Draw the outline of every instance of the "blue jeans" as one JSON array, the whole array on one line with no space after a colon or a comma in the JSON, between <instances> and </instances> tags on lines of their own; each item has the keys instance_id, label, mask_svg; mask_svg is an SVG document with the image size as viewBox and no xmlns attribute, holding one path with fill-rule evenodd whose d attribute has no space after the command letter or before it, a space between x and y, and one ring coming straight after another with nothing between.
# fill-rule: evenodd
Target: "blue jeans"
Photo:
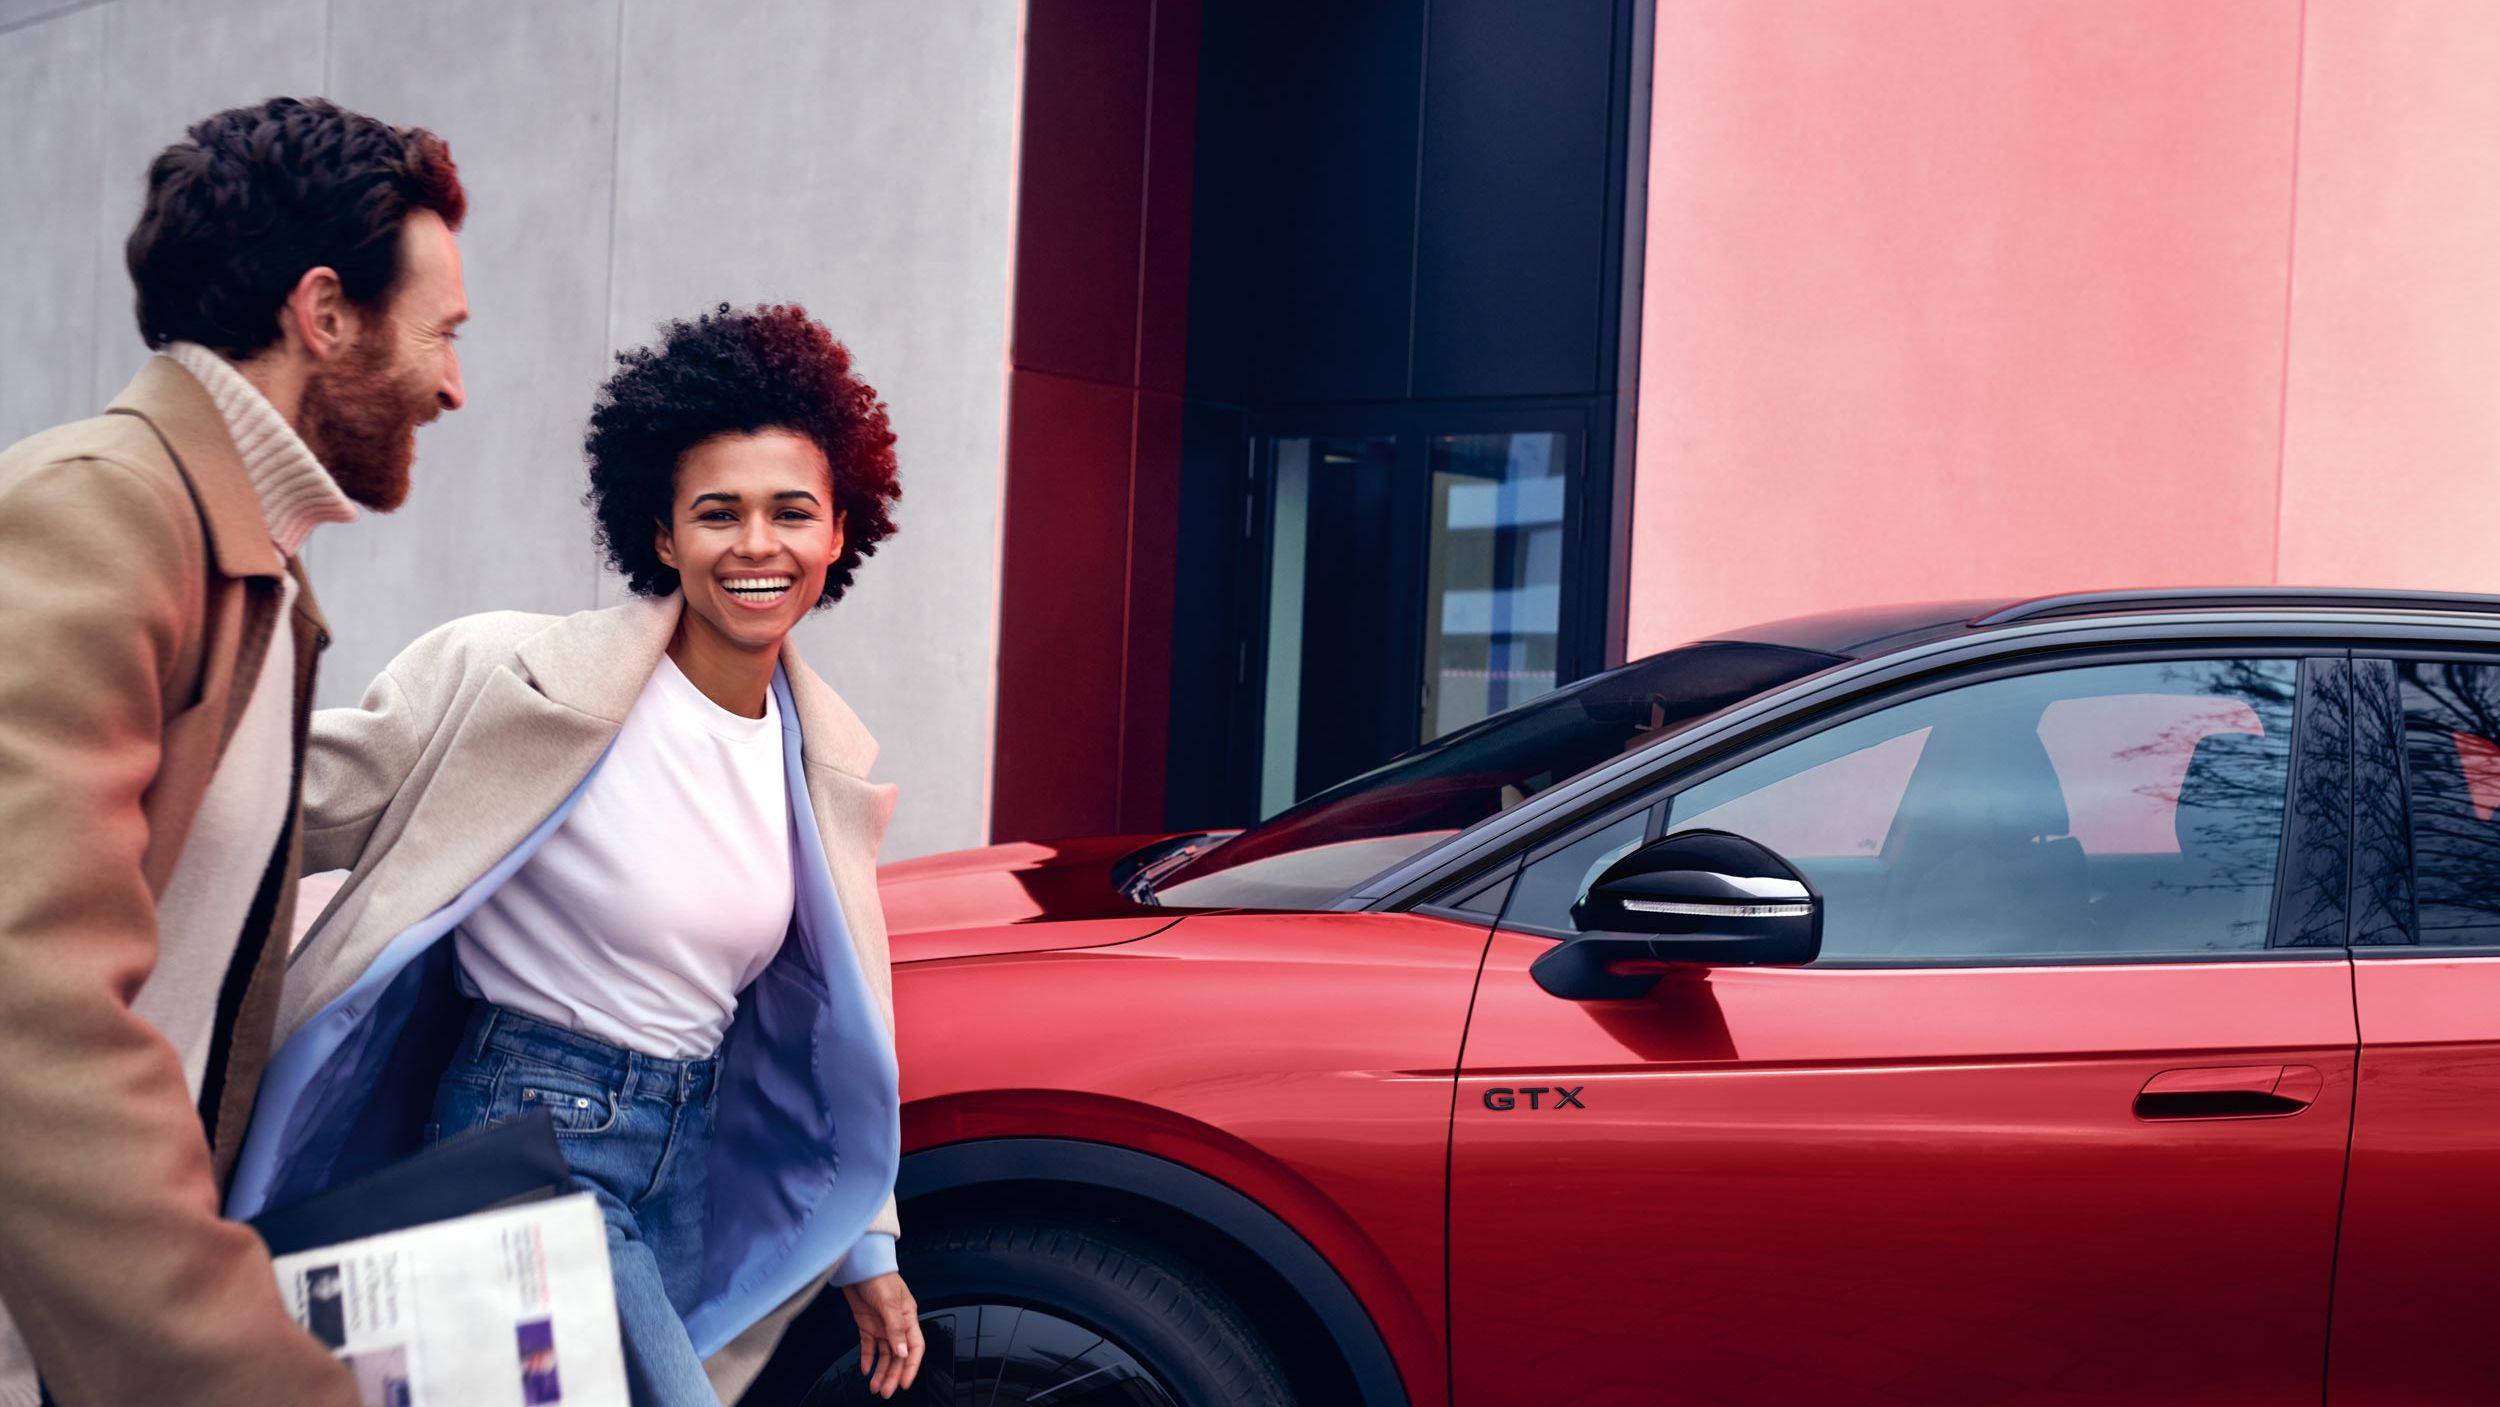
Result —
<instances>
[{"instance_id":1,"label":"blue jeans","mask_svg":"<svg viewBox=\"0 0 2500 1407\"><path fill-rule=\"evenodd\" d=\"M720 1407L681 1319L699 1293L708 1153L719 1070L719 1058L675 1060L646 1056L481 1001L436 1094L427 1141L543 1108L551 1113L575 1186L595 1196L606 1223L628 1380L634 1407Z\"/></svg>"}]
</instances>

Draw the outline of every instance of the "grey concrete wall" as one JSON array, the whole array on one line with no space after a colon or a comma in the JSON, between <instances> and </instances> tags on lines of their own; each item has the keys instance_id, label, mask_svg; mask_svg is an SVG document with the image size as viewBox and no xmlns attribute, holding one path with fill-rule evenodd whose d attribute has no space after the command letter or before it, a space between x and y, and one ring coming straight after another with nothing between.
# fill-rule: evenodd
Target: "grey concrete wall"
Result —
<instances>
[{"instance_id":1,"label":"grey concrete wall","mask_svg":"<svg viewBox=\"0 0 2500 1407\"><path fill-rule=\"evenodd\" d=\"M1020 6L992 0L427 0L0 0L0 327L0 443L100 408L143 360L120 256L148 158L199 115L276 94L320 94L392 121L431 127L450 140L472 202L461 242L474 318L461 343L470 407L422 431L410 506L316 536L307 558L338 641L324 664L323 703L349 702L397 649L435 623L484 609L577 610L619 599L591 541L578 443L591 396L613 352L715 302L800 301L835 330L891 404L904 469L900 527L840 605L802 627L801 646L883 741L880 773L903 787L887 858L977 843L985 833L994 671L1003 384Z\"/></svg>"}]
</instances>

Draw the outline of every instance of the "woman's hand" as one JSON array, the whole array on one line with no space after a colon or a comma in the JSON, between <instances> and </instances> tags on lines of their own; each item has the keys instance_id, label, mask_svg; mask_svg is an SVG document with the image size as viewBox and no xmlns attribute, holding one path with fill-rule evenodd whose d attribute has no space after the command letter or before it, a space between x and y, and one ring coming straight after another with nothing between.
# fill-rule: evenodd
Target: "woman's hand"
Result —
<instances>
[{"instance_id":1,"label":"woman's hand","mask_svg":"<svg viewBox=\"0 0 2500 1407\"><path fill-rule=\"evenodd\" d=\"M870 1389L886 1399L913 1384L926 1350L914 1301L899 1274L888 1273L842 1288L860 1333L862 1373L870 1377Z\"/></svg>"}]
</instances>

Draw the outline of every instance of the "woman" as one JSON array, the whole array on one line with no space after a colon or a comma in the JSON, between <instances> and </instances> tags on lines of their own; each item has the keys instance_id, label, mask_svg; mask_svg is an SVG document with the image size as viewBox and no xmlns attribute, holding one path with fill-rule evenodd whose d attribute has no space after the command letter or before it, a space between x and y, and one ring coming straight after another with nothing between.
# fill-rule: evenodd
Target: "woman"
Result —
<instances>
[{"instance_id":1,"label":"woman","mask_svg":"<svg viewBox=\"0 0 2500 1407\"><path fill-rule=\"evenodd\" d=\"M899 1139L887 953L872 867L893 791L864 780L876 747L857 719L791 650L787 636L809 610L835 602L891 527L896 468L886 413L838 343L794 305L734 313L725 305L621 357L595 408L586 445L601 542L637 599L562 619L502 612L455 621L418 640L372 684L360 707L317 715L304 786L305 867L352 871L291 967L273 1060L233 1186L231 1216L290 1201L461 1129L546 1108L575 1177L606 1215L629 1373L637 1404L716 1403L704 1366L741 1385L828 1271L850 1301L873 1390L886 1397L913 1381L923 1351L914 1306L895 1269L893 1190Z\"/></svg>"}]
</instances>

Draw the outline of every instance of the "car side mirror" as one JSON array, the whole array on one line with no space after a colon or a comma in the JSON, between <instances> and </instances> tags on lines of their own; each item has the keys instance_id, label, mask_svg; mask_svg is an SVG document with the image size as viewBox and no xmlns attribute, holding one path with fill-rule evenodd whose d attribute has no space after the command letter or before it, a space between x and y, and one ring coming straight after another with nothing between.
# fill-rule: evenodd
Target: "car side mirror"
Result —
<instances>
[{"instance_id":1,"label":"car side mirror","mask_svg":"<svg viewBox=\"0 0 2500 1407\"><path fill-rule=\"evenodd\" d=\"M1571 1000L1620 1000L1646 995L1669 964L1802 965L1819 956L1823 908L1821 897L1793 864L1755 841L1728 832L1696 830L1668 835L1623 857L1601 874L1571 912L1580 936L1566 940L1531 964L1531 975L1551 994Z\"/></svg>"}]
</instances>

